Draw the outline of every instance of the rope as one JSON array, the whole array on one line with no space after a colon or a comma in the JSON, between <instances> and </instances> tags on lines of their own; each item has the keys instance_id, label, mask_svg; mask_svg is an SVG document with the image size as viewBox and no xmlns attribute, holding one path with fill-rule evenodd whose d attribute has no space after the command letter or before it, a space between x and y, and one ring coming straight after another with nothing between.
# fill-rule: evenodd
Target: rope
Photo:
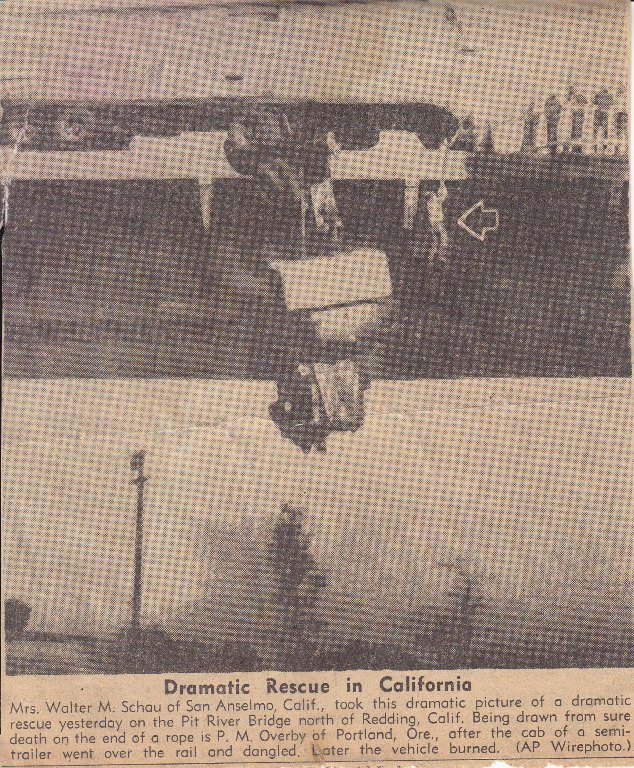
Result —
<instances>
[{"instance_id":1,"label":"rope","mask_svg":"<svg viewBox=\"0 0 634 768\"><path fill-rule=\"evenodd\" d=\"M4 183L2 211L2 218L0 225L3 229L7 225L9 212L9 189L11 178L11 167L19 150L20 145L23 141L29 126L29 114L30 106L25 112L23 124L16 138L13 149L8 158L5 170L6 176L3 181Z\"/></svg>"}]
</instances>

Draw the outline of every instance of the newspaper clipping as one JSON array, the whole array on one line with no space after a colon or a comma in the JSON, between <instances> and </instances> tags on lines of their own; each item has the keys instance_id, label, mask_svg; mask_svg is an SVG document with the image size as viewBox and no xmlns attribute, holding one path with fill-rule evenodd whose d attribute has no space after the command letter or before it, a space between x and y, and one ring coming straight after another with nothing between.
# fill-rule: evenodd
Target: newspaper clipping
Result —
<instances>
[{"instance_id":1,"label":"newspaper clipping","mask_svg":"<svg viewBox=\"0 0 634 768\"><path fill-rule=\"evenodd\" d=\"M379 768L441 765L634 766L634 542L629 209L630 9L624 0L6 0L0 4L0 148L4 317L2 671L1 765L16 768L48 766L345 765Z\"/></svg>"}]
</instances>

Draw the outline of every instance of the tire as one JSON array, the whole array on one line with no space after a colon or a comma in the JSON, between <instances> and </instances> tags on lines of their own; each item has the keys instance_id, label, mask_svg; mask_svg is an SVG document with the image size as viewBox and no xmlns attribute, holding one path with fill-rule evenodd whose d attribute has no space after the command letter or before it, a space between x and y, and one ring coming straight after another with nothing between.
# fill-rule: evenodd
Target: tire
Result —
<instances>
[{"instance_id":1,"label":"tire","mask_svg":"<svg viewBox=\"0 0 634 768\"><path fill-rule=\"evenodd\" d=\"M54 136L55 140L63 144L78 145L86 143L94 132L95 126L95 116L90 110L69 110L59 115L54 124Z\"/></svg>"}]
</instances>

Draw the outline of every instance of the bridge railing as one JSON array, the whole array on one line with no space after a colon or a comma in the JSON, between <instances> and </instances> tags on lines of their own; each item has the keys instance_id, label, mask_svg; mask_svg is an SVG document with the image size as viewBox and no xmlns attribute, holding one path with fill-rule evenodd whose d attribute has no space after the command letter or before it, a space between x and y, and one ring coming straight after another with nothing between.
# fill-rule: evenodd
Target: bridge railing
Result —
<instances>
[{"instance_id":1,"label":"bridge railing","mask_svg":"<svg viewBox=\"0 0 634 768\"><path fill-rule=\"evenodd\" d=\"M181 134L175 137L135 137L128 150L60 151L45 152L33 151L14 152L8 147L0 148L0 179L4 185L15 179L35 180L58 179L70 180L195 179L199 183L204 226L210 223L215 181L240 177L228 163L223 147L227 133L218 131ZM469 152L444 147L436 150L425 149L414 132L389 130L381 132L379 142L369 149L338 151L330 160L332 180L404 181L404 227L411 230L416 216L421 181L460 181L469 178ZM491 131L488 151L503 154L525 151L540 154L574 152L591 155L626 155L628 151L627 113L614 109L608 110L607 117L596 131L595 108L590 107L584 111L583 128L580 135L574 137L568 116L561 117L557 129L557 142L549 144L546 122L542 114L536 128L534 146L527 148L522 145L522 126L515 121L511 132ZM482 153L487 150L481 141L477 149Z\"/></svg>"}]
</instances>

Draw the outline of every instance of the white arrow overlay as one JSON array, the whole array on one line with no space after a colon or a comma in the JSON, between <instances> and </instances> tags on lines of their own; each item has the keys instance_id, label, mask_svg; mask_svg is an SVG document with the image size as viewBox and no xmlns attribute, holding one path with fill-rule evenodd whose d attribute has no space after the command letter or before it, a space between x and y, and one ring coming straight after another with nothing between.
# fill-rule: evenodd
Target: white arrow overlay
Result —
<instances>
[{"instance_id":1,"label":"white arrow overlay","mask_svg":"<svg viewBox=\"0 0 634 768\"><path fill-rule=\"evenodd\" d=\"M499 227L499 213L498 209L485 209L483 199L470 208L459 218L457 223L471 235L480 241L484 241L485 237L488 232L496 231ZM495 220L493 226L483 226L480 233L476 231L467 224L467 218L478 210L480 210L482 216L494 216Z\"/></svg>"}]
</instances>

